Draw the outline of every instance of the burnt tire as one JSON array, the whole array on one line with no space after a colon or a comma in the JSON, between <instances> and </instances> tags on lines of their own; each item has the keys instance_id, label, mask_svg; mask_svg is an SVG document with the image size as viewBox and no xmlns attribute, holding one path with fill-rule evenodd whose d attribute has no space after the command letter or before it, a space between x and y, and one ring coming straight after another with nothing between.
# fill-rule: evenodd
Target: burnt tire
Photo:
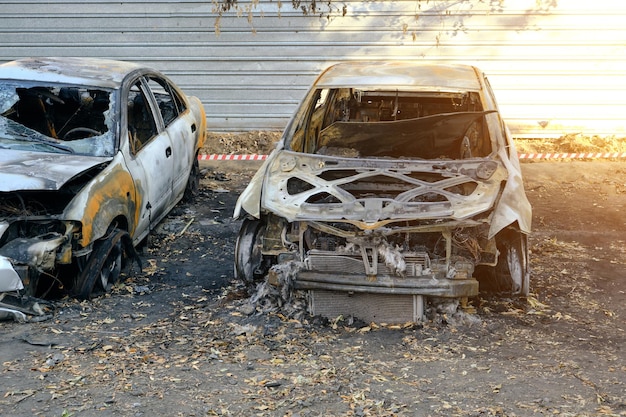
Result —
<instances>
[{"instance_id":1,"label":"burnt tire","mask_svg":"<svg viewBox=\"0 0 626 417\"><path fill-rule=\"evenodd\" d=\"M184 201L189 202L193 201L197 197L199 193L200 175L199 163L197 157L193 163L191 169L186 186L183 197Z\"/></svg>"},{"instance_id":2,"label":"burnt tire","mask_svg":"<svg viewBox=\"0 0 626 417\"><path fill-rule=\"evenodd\" d=\"M260 220L254 220L246 219L243 222L238 235L235 247L235 263L234 268L236 278L248 283L250 283L264 275L263 270L262 239L265 226Z\"/></svg>"},{"instance_id":3,"label":"burnt tire","mask_svg":"<svg viewBox=\"0 0 626 417\"><path fill-rule=\"evenodd\" d=\"M481 292L504 293L525 297L529 295L529 269L527 239L526 235L519 232L508 232L497 238L498 258L496 267L484 267L477 270L477 277L480 283L480 288Z\"/></svg>"},{"instance_id":4,"label":"burnt tire","mask_svg":"<svg viewBox=\"0 0 626 417\"><path fill-rule=\"evenodd\" d=\"M110 290L111 286L118 281L121 273L123 258L123 238L128 236L127 232L117 229L113 229L108 235L94 243L94 248L82 270L79 275L75 285L75 295L81 299L90 299L98 295L105 293Z\"/></svg>"}]
</instances>

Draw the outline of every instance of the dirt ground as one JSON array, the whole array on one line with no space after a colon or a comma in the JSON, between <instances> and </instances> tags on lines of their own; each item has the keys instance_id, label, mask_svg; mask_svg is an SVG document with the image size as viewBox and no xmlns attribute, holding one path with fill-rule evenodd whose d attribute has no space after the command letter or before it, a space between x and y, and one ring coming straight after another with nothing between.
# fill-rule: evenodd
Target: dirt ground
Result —
<instances>
[{"instance_id":1,"label":"dirt ground","mask_svg":"<svg viewBox=\"0 0 626 417\"><path fill-rule=\"evenodd\" d=\"M531 295L526 301L483 296L473 299L463 315L443 315L421 324L400 326L376 325L346 318L329 321L308 317L294 318L278 311L260 314L250 306L247 290L233 280L232 254L239 223L230 217L237 196L258 165L251 162L204 163L201 194L193 204L179 205L151 235L149 246L142 254L144 270L130 269L111 294L86 303L67 299L56 301L53 319L28 323L0 322L0 416L363 416L626 416L626 216L626 161L555 161L523 163L526 189L534 209ZM222 146L206 152L230 152Z\"/></svg>"}]
</instances>

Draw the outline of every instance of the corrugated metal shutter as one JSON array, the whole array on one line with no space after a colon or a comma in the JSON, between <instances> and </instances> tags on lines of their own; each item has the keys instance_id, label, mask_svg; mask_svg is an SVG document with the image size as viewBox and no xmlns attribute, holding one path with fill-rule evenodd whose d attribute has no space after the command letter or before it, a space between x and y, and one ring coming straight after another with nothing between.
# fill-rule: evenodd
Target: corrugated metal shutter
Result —
<instances>
[{"instance_id":1,"label":"corrugated metal shutter","mask_svg":"<svg viewBox=\"0 0 626 417\"><path fill-rule=\"evenodd\" d=\"M558 1L550 0L460 1L456 0L346 1L337 3L339 7L346 5L348 15L331 18L304 16L286 1L279 12L276 1L239 2L244 9L251 7L253 19L230 12L221 19L219 37L214 32L216 17L210 1L55 1L24 0L17 2L3 2L0 11L0 62L26 56L94 56L143 62L161 70L170 76L188 93L199 96L207 108L209 128L215 131L239 131L261 129L282 129L309 85L323 68L334 62L367 59L459 62L477 65L487 73L496 92L502 112L516 137L560 136L565 133L580 132L587 134L626 134L626 9L626 2L576 0Z\"/></svg>"}]
</instances>

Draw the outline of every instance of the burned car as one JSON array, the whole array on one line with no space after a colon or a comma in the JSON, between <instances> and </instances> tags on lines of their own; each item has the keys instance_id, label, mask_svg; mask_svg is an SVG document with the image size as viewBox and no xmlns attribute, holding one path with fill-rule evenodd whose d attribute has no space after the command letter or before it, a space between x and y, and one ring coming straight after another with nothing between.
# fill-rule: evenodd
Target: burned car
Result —
<instances>
[{"instance_id":1,"label":"burned car","mask_svg":"<svg viewBox=\"0 0 626 417\"><path fill-rule=\"evenodd\" d=\"M426 302L437 299L463 300L485 290L527 295L529 286L527 237L531 227L531 208L524 191L517 154L485 75L473 66L367 62L338 64L322 72L304 98L278 144L238 200L233 216L244 219L236 244L235 271L238 277L249 282L268 276L271 283L288 285L307 292L310 313L334 317L349 314L376 321L414 321L422 319ZM295 264L294 272L286 284L280 265Z\"/></svg>"},{"instance_id":2,"label":"burned car","mask_svg":"<svg viewBox=\"0 0 626 417\"><path fill-rule=\"evenodd\" d=\"M197 191L199 176L197 154L205 139L206 122L204 108L197 98L187 96L167 78L157 71L132 63L101 59L63 58L30 58L0 64L0 294L6 304L10 298L30 296L43 298L54 291L86 298L105 290L119 277L122 260L136 256L134 249L185 194L192 197Z\"/></svg>"}]
</instances>

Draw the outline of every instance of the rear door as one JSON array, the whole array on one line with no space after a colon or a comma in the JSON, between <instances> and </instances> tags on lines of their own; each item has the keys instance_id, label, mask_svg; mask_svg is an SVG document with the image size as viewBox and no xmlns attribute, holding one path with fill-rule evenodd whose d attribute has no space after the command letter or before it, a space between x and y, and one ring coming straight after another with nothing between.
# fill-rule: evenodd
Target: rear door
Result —
<instances>
[{"instance_id":1,"label":"rear door","mask_svg":"<svg viewBox=\"0 0 626 417\"><path fill-rule=\"evenodd\" d=\"M169 136L172 147L171 161L174 166L172 180L171 206L175 205L184 192L195 155L195 135L196 127L194 118L184 99L168 81L155 75L151 75L146 78L149 87L155 99L165 130Z\"/></svg>"}]
</instances>

